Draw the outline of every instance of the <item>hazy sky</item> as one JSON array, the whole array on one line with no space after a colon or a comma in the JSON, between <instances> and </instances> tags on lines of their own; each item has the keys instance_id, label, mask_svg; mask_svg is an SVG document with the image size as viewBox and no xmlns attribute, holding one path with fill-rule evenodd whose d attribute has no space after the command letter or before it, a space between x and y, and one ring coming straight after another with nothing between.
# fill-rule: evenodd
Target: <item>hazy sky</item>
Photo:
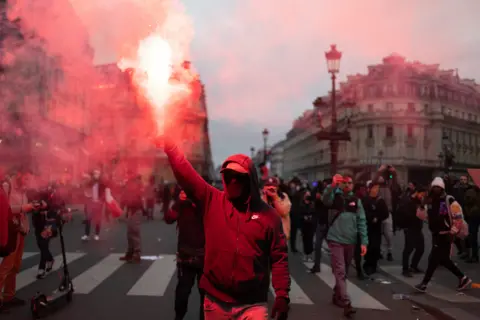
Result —
<instances>
[{"instance_id":1,"label":"hazy sky","mask_svg":"<svg viewBox=\"0 0 480 320\"><path fill-rule=\"evenodd\" d=\"M401 1L385 0L219 0L182 0L193 22L195 35L192 45L192 59L206 85L210 123L210 133L213 145L214 160L217 165L229 154L241 152L249 154L250 146L262 147L261 132L265 126L271 131L271 143L282 139L291 126L293 120L309 107L316 96L325 94L330 87L324 55L330 44L335 42L343 53L340 80L344 80L347 74L365 73L367 65L380 62L382 57L394 52L404 55L407 59L430 63L440 63L442 68L458 68L461 77L480 79L480 21L477 16L480 11L480 0L453 1L449 0L405 0ZM135 2L152 2L156 0L104 0L102 4L103 23L89 26L97 63L111 62L116 57L108 39L119 31L119 25L142 23L132 21L127 10L120 10ZM108 1L114 2L115 6L107 6ZM83 17L87 10L83 7Z\"/></svg>"}]
</instances>

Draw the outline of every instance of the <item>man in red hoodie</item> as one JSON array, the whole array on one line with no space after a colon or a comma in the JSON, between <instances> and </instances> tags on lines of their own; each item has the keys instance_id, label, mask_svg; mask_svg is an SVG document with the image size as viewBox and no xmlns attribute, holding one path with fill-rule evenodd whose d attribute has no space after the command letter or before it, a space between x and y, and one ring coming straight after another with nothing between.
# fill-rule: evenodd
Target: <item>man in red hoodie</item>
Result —
<instances>
[{"instance_id":1,"label":"man in red hoodie","mask_svg":"<svg viewBox=\"0 0 480 320\"><path fill-rule=\"evenodd\" d=\"M247 155L233 155L223 163L221 171L225 191L221 191L208 184L195 170L182 153L171 141L162 139L157 142L157 147L163 147L178 183L183 188L204 206L205 252L204 272L199 285L205 291L204 312L206 320L223 319L266 319L268 315L267 301L271 276L276 298L272 310L271 317L280 320L286 320L288 316L289 304L290 278L286 240L281 220L276 211L261 200L259 183L254 164Z\"/></svg>"}]
</instances>

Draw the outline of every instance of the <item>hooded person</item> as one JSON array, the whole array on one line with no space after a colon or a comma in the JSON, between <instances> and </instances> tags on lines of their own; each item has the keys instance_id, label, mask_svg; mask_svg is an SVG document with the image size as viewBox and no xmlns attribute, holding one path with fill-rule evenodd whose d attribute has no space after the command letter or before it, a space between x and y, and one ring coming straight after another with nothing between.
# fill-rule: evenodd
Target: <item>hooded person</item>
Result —
<instances>
[{"instance_id":1,"label":"hooded person","mask_svg":"<svg viewBox=\"0 0 480 320\"><path fill-rule=\"evenodd\" d=\"M442 178L437 177L432 181L426 208L420 207L418 211L426 211L426 214L417 213L418 218L426 216L429 228L432 235L432 248L429 256L427 269L422 282L414 287L421 292L426 292L427 286L436 270L440 265L444 267L456 276L459 282L457 288L458 291L466 289L473 281L463 273L455 264L451 259L451 253L453 241L458 233L458 222L463 221L462 208L456 200L445 192L445 184Z\"/></svg>"},{"instance_id":2,"label":"hooded person","mask_svg":"<svg viewBox=\"0 0 480 320\"><path fill-rule=\"evenodd\" d=\"M204 308L205 319L233 318L264 319L269 315L267 303L271 275L276 298L272 310L272 318L284 320L288 318L289 304L290 278L286 238L283 231L282 222L276 211L261 200L259 182L254 164L248 156L239 154L231 156L222 164L221 173L225 191L221 191L208 184L195 170L177 146L167 139L158 139L157 147L163 148L168 157L173 172L180 186L190 195L204 206L205 254L203 274L199 286L205 291Z\"/></svg>"}]
</instances>

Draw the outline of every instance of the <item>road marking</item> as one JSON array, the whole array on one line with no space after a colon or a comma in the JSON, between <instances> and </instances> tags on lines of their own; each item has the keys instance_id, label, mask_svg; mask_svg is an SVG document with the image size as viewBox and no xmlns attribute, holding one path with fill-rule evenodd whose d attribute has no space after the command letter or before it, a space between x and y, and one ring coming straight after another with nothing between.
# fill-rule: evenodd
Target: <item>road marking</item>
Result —
<instances>
[{"instance_id":1,"label":"road marking","mask_svg":"<svg viewBox=\"0 0 480 320\"><path fill-rule=\"evenodd\" d=\"M429 295L442 300L454 303L476 303L480 302L480 299L467 295L459 295L455 289L451 289L431 281L428 286L427 293ZM398 280L403 282L413 287L414 286L419 284L423 280L423 275L414 275L414 277L410 278L402 276L402 266L381 266L380 269L387 273L391 276Z\"/></svg>"},{"instance_id":2,"label":"road marking","mask_svg":"<svg viewBox=\"0 0 480 320\"><path fill-rule=\"evenodd\" d=\"M37 255L40 253L38 252L24 252L22 258L22 260L24 260Z\"/></svg>"},{"instance_id":3,"label":"road marking","mask_svg":"<svg viewBox=\"0 0 480 320\"><path fill-rule=\"evenodd\" d=\"M134 285L127 294L131 296L162 296L164 295L172 277L176 270L176 255L162 255L155 261L152 264L142 276Z\"/></svg>"},{"instance_id":4,"label":"road marking","mask_svg":"<svg viewBox=\"0 0 480 320\"><path fill-rule=\"evenodd\" d=\"M295 304L309 305L313 305L314 304L308 296L301 288L292 276L290 275L291 282L290 289L289 297L290 299L290 303ZM270 291L275 298L275 292L273 286L272 288L272 283L270 283Z\"/></svg>"},{"instance_id":5,"label":"road marking","mask_svg":"<svg viewBox=\"0 0 480 320\"><path fill-rule=\"evenodd\" d=\"M24 252L22 256L22 260L25 260L31 257L39 254L39 252ZM0 258L0 262L1 264L1 260L2 262L4 258Z\"/></svg>"},{"instance_id":6,"label":"road marking","mask_svg":"<svg viewBox=\"0 0 480 320\"><path fill-rule=\"evenodd\" d=\"M347 285L347 291L352 301L352 307L363 309L384 310L386 311L391 310L385 306L363 290L350 281L346 279ZM317 277L328 285L332 290L335 285L335 278L330 267L322 262L321 267L322 272L316 274ZM309 269L313 267L313 263L309 262L304 262L305 266Z\"/></svg>"},{"instance_id":7,"label":"road marking","mask_svg":"<svg viewBox=\"0 0 480 320\"><path fill-rule=\"evenodd\" d=\"M92 292L96 287L109 277L118 269L126 263L119 258L125 255L123 254L110 254L101 261L96 264L84 272L73 279L75 294L88 294Z\"/></svg>"},{"instance_id":8,"label":"road marking","mask_svg":"<svg viewBox=\"0 0 480 320\"><path fill-rule=\"evenodd\" d=\"M16 287L17 291L31 284L36 281L37 281L36 277L38 270L38 266L34 266L21 272L17 275L16 282ZM67 262L70 263L84 256L86 253L66 253ZM59 270L62 266L62 255L58 255L54 257L55 263L52 272Z\"/></svg>"}]
</instances>

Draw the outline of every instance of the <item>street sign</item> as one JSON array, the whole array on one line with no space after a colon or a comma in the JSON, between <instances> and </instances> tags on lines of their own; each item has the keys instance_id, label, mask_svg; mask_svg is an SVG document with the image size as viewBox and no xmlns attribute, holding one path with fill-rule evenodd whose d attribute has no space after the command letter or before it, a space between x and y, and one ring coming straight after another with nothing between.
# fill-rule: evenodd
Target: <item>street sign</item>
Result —
<instances>
[{"instance_id":1,"label":"street sign","mask_svg":"<svg viewBox=\"0 0 480 320\"><path fill-rule=\"evenodd\" d=\"M351 137L349 132L348 131L338 132L320 131L322 132L317 133L317 138L318 140L335 141L351 141Z\"/></svg>"}]
</instances>

